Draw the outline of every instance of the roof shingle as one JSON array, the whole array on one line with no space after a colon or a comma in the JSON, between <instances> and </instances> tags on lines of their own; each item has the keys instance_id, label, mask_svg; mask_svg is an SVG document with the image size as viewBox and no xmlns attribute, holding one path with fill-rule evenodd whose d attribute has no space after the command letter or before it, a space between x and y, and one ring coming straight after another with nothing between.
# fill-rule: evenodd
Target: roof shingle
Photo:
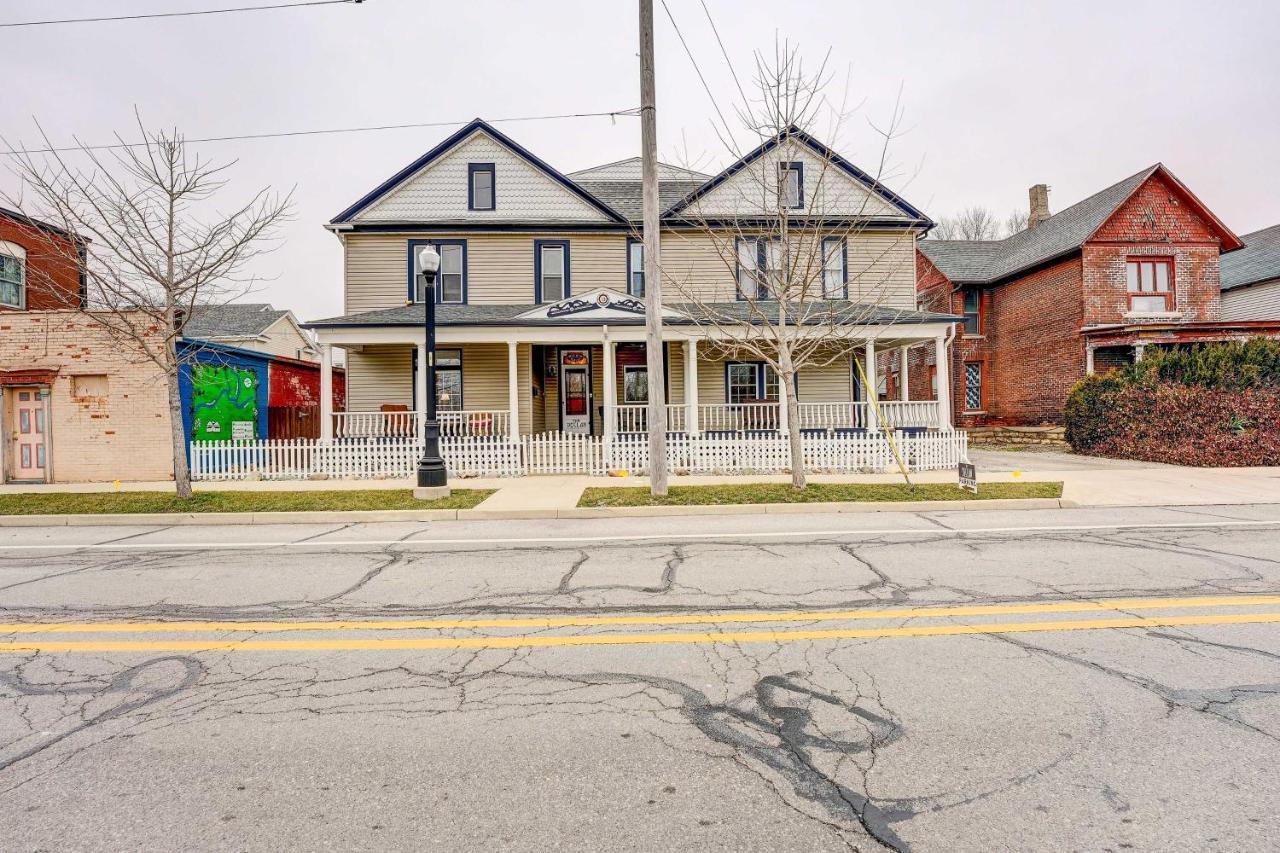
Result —
<instances>
[{"instance_id":1,"label":"roof shingle","mask_svg":"<svg viewBox=\"0 0 1280 853\"><path fill-rule=\"evenodd\" d=\"M1225 290L1274 279L1280 279L1280 223L1243 236L1244 248L1222 256L1220 264L1221 288Z\"/></svg>"}]
</instances>

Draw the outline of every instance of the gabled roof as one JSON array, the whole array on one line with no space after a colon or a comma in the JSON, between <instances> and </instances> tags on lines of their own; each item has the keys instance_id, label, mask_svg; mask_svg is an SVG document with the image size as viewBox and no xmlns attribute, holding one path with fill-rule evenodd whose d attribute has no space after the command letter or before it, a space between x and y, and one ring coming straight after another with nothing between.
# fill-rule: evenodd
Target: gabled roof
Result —
<instances>
[{"instance_id":1,"label":"gabled roof","mask_svg":"<svg viewBox=\"0 0 1280 853\"><path fill-rule=\"evenodd\" d=\"M236 303L223 305L195 306L184 328L184 335L191 338L238 338L255 337L263 334L276 322L290 313L286 310L277 310L267 303Z\"/></svg>"},{"instance_id":2,"label":"gabled roof","mask_svg":"<svg viewBox=\"0 0 1280 853\"><path fill-rule=\"evenodd\" d=\"M1280 223L1240 237L1246 247L1222 258L1220 263L1221 289L1226 290L1280 278Z\"/></svg>"},{"instance_id":3,"label":"gabled roof","mask_svg":"<svg viewBox=\"0 0 1280 853\"><path fill-rule=\"evenodd\" d=\"M567 177L577 181L618 180L639 180L642 175L642 157L632 157L567 173ZM661 162L657 163L659 180L691 180L701 182L708 180L711 176L695 170Z\"/></svg>"},{"instance_id":4,"label":"gabled roof","mask_svg":"<svg viewBox=\"0 0 1280 853\"><path fill-rule=\"evenodd\" d=\"M795 140L805 145L820 157L838 168L901 211L905 215L925 227L931 227L935 224L928 216L874 178L795 125L766 141L674 204L664 210L662 216L666 218L678 213L720 185L759 158L788 140Z\"/></svg>"},{"instance_id":5,"label":"gabled roof","mask_svg":"<svg viewBox=\"0 0 1280 853\"><path fill-rule=\"evenodd\" d=\"M355 216L388 194L430 164L464 141L477 131L481 131L554 180L615 222L621 223L625 220L613 209L576 183L480 118L476 118L427 152L390 177L376 188L333 218L331 225L350 222Z\"/></svg>"},{"instance_id":6,"label":"gabled roof","mask_svg":"<svg viewBox=\"0 0 1280 853\"><path fill-rule=\"evenodd\" d=\"M1149 179L1157 174L1166 180L1221 237L1224 252L1240 247L1239 239L1162 164L1157 163L1069 207L1038 224L1002 240L986 241L944 240L921 240L918 249L953 283L994 283L1076 251Z\"/></svg>"}]
</instances>

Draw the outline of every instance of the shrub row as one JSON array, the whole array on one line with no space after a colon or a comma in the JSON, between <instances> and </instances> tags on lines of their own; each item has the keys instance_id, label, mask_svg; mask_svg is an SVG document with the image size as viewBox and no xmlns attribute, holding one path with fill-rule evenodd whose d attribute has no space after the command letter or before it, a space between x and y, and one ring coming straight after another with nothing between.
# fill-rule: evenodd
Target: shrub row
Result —
<instances>
[{"instance_id":1,"label":"shrub row","mask_svg":"<svg viewBox=\"0 0 1280 853\"><path fill-rule=\"evenodd\" d=\"M1065 407L1066 437L1075 451L1095 455L1199 466L1235 466L1280 465L1280 341L1257 339L1242 343L1219 344L1174 351L1149 350L1145 360L1105 376L1087 377L1072 390Z\"/></svg>"}]
</instances>

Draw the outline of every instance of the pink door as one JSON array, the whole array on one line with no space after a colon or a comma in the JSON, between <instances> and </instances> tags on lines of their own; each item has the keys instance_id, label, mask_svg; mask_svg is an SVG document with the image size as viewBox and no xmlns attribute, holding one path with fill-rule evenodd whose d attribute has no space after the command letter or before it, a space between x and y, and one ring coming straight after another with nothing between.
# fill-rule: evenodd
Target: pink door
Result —
<instances>
[{"instance_id":1,"label":"pink door","mask_svg":"<svg viewBox=\"0 0 1280 853\"><path fill-rule=\"evenodd\" d=\"M11 432L14 442L12 480L45 481L46 473L47 460L45 410L41 392L34 388L19 388L10 390L12 415Z\"/></svg>"}]
</instances>

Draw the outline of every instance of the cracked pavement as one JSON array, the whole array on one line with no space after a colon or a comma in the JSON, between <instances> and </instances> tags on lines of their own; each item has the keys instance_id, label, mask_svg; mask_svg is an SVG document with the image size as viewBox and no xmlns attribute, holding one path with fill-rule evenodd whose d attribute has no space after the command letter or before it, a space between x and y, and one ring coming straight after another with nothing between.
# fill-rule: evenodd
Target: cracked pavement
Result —
<instances>
[{"instance_id":1,"label":"cracked pavement","mask_svg":"<svg viewBox=\"0 0 1280 853\"><path fill-rule=\"evenodd\" d=\"M71 623L72 635L33 635L90 644L74 651L10 648L0 655L0 821L6 850L424 850L1271 850L1280 834L1280 621L940 635L738 641L754 614L783 614L779 631L833 627L829 613L869 611L857 627L955 626L1006 616L936 617L927 608L960 606L984 613L1026 605L1015 621L1095 618L1051 608L1115 599L1177 600L1194 617L1242 610L1197 602L1280 595L1280 511L1266 506L1194 508L956 512L398 524L0 529L0 643L19 646L31 636L14 627ZM550 641L613 631L640 638L630 644L408 649L379 647L380 637L533 638ZM659 641L690 626L661 621L676 616L745 621L695 630L732 634L712 641ZM387 630L384 620L478 620L486 624ZM238 643L283 637L316 647L257 651ZM215 649L166 650L174 639L222 643ZM628 619L625 629L573 619ZM152 645L114 651L117 639ZM378 634L365 648L341 644Z\"/></svg>"}]
</instances>

